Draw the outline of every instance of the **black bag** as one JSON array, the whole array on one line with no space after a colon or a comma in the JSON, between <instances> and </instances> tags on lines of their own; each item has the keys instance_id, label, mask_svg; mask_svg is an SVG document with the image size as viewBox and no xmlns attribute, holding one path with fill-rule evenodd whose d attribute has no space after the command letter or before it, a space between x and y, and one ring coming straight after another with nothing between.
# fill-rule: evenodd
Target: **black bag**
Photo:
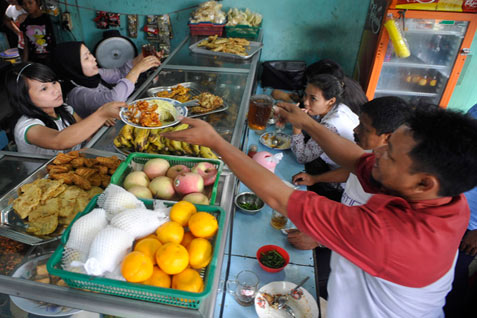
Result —
<instances>
[{"instance_id":1,"label":"black bag","mask_svg":"<svg viewBox=\"0 0 477 318\"><path fill-rule=\"evenodd\" d=\"M303 89L305 84L305 75L306 63L303 61L294 61L278 60L276 61L266 61L262 63L263 69L261 79L262 87L271 87L276 89L295 90Z\"/></svg>"}]
</instances>

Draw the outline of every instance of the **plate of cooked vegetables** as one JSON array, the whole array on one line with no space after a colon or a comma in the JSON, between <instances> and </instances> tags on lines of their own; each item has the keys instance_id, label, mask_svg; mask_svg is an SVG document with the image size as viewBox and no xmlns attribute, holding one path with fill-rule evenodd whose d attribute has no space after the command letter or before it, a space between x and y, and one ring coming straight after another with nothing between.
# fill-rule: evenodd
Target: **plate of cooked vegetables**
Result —
<instances>
[{"instance_id":1,"label":"plate of cooked vegetables","mask_svg":"<svg viewBox=\"0 0 477 318\"><path fill-rule=\"evenodd\" d=\"M126 124L137 128L150 129L155 129L173 126L179 123L179 117L181 116L185 117L188 113L187 107L183 106L181 102L170 98L150 97L152 98L147 98L136 100L128 104L128 108L122 108L120 112L120 119Z\"/></svg>"}]
</instances>

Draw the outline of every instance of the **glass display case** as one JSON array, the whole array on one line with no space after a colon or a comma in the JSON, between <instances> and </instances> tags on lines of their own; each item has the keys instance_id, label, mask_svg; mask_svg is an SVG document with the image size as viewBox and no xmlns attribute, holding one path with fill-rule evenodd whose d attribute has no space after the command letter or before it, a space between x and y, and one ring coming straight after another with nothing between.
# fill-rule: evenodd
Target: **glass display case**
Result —
<instances>
[{"instance_id":1,"label":"glass display case","mask_svg":"<svg viewBox=\"0 0 477 318\"><path fill-rule=\"evenodd\" d=\"M148 89L160 86L174 85L185 82L196 82L205 90L222 97L229 106L226 111L201 117L212 124L220 134L235 146L241 148L244 143L245 120L249 99L254 87L258 62L260 57L259 53L246 61L213 57L189 52L188 47L192 41L187 37L170 55L144 82L127 101L148 97ZM10 277L7 273L0 274L0 293L13 295L34 300L116 316L143 317L214 317L217 293L223 263L233 207L233 197L237 184L237 180L228 168L224 167L220 179L216 204L220 205L227 212L223 234L220 238L218 263L214 271L213 288L214 292L202 302L198 310L194 310L97 293ZM123 124L119 120L114 127L104 127L84 146L100 150L114 151L113 142ZM20 265L31 252L33 248L26 247L14 255L18 256L13 265ZM26 178L19 174L12 182L16 184ZM28 176L33 167L24 173ZM5 189L9 190L10 185L4 185ZM7 162L5 168L10 169Z\"/></svg>"}]
</instances>

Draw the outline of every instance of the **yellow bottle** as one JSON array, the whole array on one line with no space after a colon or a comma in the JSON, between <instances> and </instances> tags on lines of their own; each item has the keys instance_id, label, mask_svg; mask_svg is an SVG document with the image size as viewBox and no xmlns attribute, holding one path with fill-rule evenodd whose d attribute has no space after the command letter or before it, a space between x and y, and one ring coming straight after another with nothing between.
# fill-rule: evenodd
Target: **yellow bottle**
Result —
<instances>
[{"instance_id":1,"label":"yellow bottle","mask_svg":"<svg viewBox=\"0 0 477 318\"><path fill-rule=\"evenodd\" d=\"M388 32L391 42L392 42L397 56L402 58L406 58L410 56L410 51L399 28L398 27L396 21L392 19L388 19L384 24L385 27Z\"/></svg>"}]
</instances>

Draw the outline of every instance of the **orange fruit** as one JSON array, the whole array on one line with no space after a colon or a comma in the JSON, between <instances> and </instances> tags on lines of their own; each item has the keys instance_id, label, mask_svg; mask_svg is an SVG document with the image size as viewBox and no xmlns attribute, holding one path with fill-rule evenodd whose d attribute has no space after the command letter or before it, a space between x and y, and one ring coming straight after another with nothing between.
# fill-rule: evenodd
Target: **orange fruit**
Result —
<instances>
[{"instance_id":1,"label":"orange fruit","mask_svg":"<svg viewBox=\"0 0 477 318\"><path fill-rule=\"evenodd\" d=\"M152 276L153 272L153 264L150 258L146 255L141 252L137 251L133 251L126 255L123 260L121 267L121 272L124 278L129 282L142 282L148 279Z\"/></svg>"},{"instance_id":2,"label":"orange fruit","mask_svg":"<svg viewBox=\"0 0 477 318\"><path fill-rule=\"evenodd\" d=\"M203 281L198 272L192 269L186 269L179 274L172 276L172 288L185 291L194 292L198 293L203 291L204 287Z\"/></svg>"},{"instance_id":3,"label":"orange fruit","mask_svg":"<svg viewBox=\"0 0 477 318\"><path fill-rule=\"evenodd\" d=\"M150 258L154 265L156 263L155 256L155 254L158 248L162 245L161 243L157 238L153 238L147 237L137 242L134 248L134 251L138 251L143 253Z\"/></svg>"},{"instance_id":4,"label":"orange fruit","mask_svg":"<svg viewBox=\"0 0 477 318\"><path fill-rule=\"evenodd\" d=\"M156 266L154 266L152 276L147 280L143 282L143 284L161 287L168 288L172 287L171 286L171 277Z\"/></svg>"},{"instance_id":5,"label":"orange fruit","mask_svg":"<svg viewBox=\"0 0 477 318\"><path fill-rule=\"evenodd\" d=\"M193 235L197 237L205 238L209 238L213 236L217 232L218 228L218 224L216 218L212 215L208 213L204 212L199 212L191 216L188 223L189 228Z\"/></svg>"},{"instance_id":6,"label":"orange fruit","mask_svg":"<svg viewBox=\"0 0 477 318\"><path fill-rule=\"evenodd\" d=\"M191 267L195 269L199 269L206 266L210 263L212 256L212 246L210 242L206 239L202 238L194 238L190 243L188 248L189 256L189 262Z\"/></svg>"},{"instance_id":7,"label":"orange fruit","mask_svg":"<svg viewBox=\"0 0 477 318\"><path fill-rule=\"evenodd\" d=\"M179 243L182 241L184 234L184 229L179 223L172 221L170 221L163 224L157 228L156 233L157 236L160 242L164 244L170 242Z\"/></svg>"},{"instance_id":8,"label":"orange fruit","mask_svg":"<svg viewBox=\"0 0 477 318\"><path fill-rule=\"evenodd\" d=\"M183 227L187 225L190 218L193 214L197 213L197 209L196 209L195 205L187 201L179 201L171 207L170 214L170 219L182 225Z\"/></svg>"},{"instance_id":9,"label":"orange fruit","mask_svg":"<svg viewBox=\"0 0 477 318\"><path fill-rule=\"evenodd\" d=\"M180 244L187 248L188 248L191 241L195 238L191 232L189 231L188 231L184 233L184 236Z\"/></svg>"},{"instance_id":10,"label":"orange fruit","mask_svg":"<svg viewBox=\"0 0 477 318\"><path fill-rule=\"evenodd\" d=\"M166 273L170 275L178 274L179 273L186 269L189 263L189 256L187 251L185 247L177 243L170 242L163 245L157 250L156 255L156 261L160 269Z\"/></svg>"}]
</instances>

